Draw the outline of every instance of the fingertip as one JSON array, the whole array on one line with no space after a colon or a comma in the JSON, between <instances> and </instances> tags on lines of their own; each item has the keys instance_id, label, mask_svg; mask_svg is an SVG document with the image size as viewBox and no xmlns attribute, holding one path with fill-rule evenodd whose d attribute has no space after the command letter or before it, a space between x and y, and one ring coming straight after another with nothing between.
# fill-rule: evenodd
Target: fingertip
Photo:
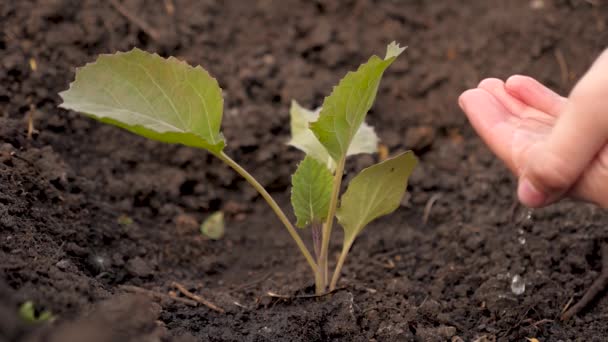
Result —
<instances>
[{"instance_id":1,"label":"fingertip","mask_svg":"<svg viewBox=\"0 0 608 342\"><path fill-rule=\"evenodd\" d=\"M505 84L507 87L521 85L519 84L525 83L530 81L534 81L534 79L526 75L516 74L511 76L506 79Z\"/></svg>"},{"instance_id":2,"label":"fingertip","mask_svg":"<svg viewBox=\"0 0 608 342\"><path fill-rule=\"evenodd\" d=\"M564 108L566 101L566 99L545 86L532 77L524 75L513 75L508 78L505 83L505 89L509 94L529 106L553 116L558 116Z\"/></svg>"},{"instance_id":3,"label":"fingertip","mask_svg":"<svg viewBox=\"0 0 608 342\"><path fill-rule=\"evenodd\" d=\"M504 86L504 82L500 79L496 78L487 78L483 80L478 84L478 88L484 89L488 91L493 92L494 89L498 87L502 87Z\"/></svg>"},{"instance_id":4,"label":"fingertip","mask_svg":"<svg viewBox=\"0 0 608 342\"><path fill-rule=\"evenodd\" d=\"M509 120L510 114L504 107L491 93L484 89L476 88L465 91L461 94L458 100L460 105L474 129L496 155L505 162L511 170L515 170L511 156L511 146L514 127L511 120Z\"/></svg>"},{"instance_id":5,"label":"fingertip","mask_svg":"<svg viewBox=\"0 0 608 342\"><path fill-rule=\"evenodd\" d=\"M502 109L502 107L494 97L493 95L484 89L476 88L474 89L469 89L461 94L458 100L460 106L470 119L473 119L478 117L487 119L497 117L503 118L505 113Z\"/></svg>"},{"instance_id":6,"label":"fingertip","mask_svg":"<svg viewBox=\"0 0 608 342\"><path fill-rule=\"evenodd\" d=\"M458 103L461 109L466 113L467 111L467 106L470 101L471 98L475 96L475 90L477 89L469 89L465 91L458 97Z\"/></svg>"},{"instance_id":7,"label":"fingertip","mask_svg":"<svg viewBox=\"0 0 608 342\"><path fill-rule=\"evenodd\" d=\"M547 197L544 193L539 190L535 185L526 178L521 178L518 185L517 193L519 200L523 205L527 207L534 208L542 207L546 203Z\"/></svg>"},{"instance_id":8,"label":"fingertip","mask_svg":"<svg viewBox=\"0 0 608 342\"><path fill-rule=\"evenodd\" d=\"M458 101L459 105L469 119L474 125L481 122L488 123L497 121L498 118L503 118L504 114L502 110L496 110L501 107L492 94L485 90L478 88L470 89L464 92L459 96Z\"/></svg>"}]
</instances>

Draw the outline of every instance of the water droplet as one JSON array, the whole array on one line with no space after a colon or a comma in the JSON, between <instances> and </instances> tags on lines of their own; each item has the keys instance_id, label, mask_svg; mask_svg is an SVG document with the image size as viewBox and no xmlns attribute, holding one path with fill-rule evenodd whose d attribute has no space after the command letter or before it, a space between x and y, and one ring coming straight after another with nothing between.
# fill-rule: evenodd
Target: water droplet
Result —
<instances>
[{"instance_id":1,"label":"water droplet","mask_svg":"<svg viewBox=\"0 0 608 342\"><path fill-rule=\"evenodd\" d=\"M518 232L519 235L523 235L525 232L523 229L519 228L517 232Z\"/></svg>"},{"instance_id":2,"label":"water droplet","mask_svg":"<svg viewBox=\"0 0 608 342\"><path fill-rule=\"evenodd\" d=\"M526 215L526 220L530 220L529 221L533 219L533 209L528 209Z\"/></svg>"},{"instance_id":3,"label":"water droplet","mask_svg":"<svg viewBox=\"0 0 608 342\"><path fill-rule=\"evenodd\" d=\"M511 281L511 289L512 293L516 295L520 295L524 293L525 291L525 283L524 279L520 276L518 275L514 275Z\"/></svg>"},{"instance_id":4,"label":"water droplet","mask_svg":"<svg viewBox=\"0 0 608 342\"><path fill-rule=\"evenodd\" d=\"M519 244L524 245L526 242L526 238L522 236L518 237L518 240Z\"/></svg>"}]
</instances>

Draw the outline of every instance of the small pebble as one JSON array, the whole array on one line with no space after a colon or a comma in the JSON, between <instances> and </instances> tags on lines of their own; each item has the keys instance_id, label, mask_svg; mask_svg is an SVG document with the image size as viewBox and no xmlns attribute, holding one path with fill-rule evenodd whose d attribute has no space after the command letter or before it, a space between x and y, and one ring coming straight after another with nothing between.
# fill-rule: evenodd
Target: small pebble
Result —
<instances>
[{"instance_id":1,"label":"small pebble","mask_svg":"<svg viewBox=\"0 0 608 342\"><path fill-rule=\"evenodd\" d=\"M66 259L62 259L56 263L56 267L62 270L66 270L70 265L70 261Z\"/></svg>"},{"instance_id":2,"label":"small pebble","mask_svg":"<svg viewBox=\"0 0 608 342\"><path fill-rule=\"evenodd\" d=\"M126 267L127 271L133 276L138 277L147 277L153 274L153 270L148 264L145 260L140 257L136 257L131 259L127 262Z\"/></svg>"}]
</instances>

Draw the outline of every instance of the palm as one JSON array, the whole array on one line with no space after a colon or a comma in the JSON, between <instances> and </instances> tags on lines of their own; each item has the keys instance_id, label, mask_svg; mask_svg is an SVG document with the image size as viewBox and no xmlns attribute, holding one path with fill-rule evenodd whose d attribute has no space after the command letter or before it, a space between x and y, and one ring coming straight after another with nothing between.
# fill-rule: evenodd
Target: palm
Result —
<instances>
[{"instance_id":1,"label":"palm","mask_svg":"<svg viewBox=\"0 0 608 342\"><path fill-rule=\"evenodd\" d=\"M460 103L474 128L494 153L505 162L508 167L517 176L526 163L526 151L536 144L546 140L559 116L563 113L568 101L529 77L519 76L513 76L506 83L501 80L492 78L483 80L477 88L466 91L460 96ZM574 196L584 198L594 198L589 195L595 193L599 190L608 191L608 187L605 181L608 174L608 147L605 147L588 167L570 192Z\"/></svg>"}]
</instances>

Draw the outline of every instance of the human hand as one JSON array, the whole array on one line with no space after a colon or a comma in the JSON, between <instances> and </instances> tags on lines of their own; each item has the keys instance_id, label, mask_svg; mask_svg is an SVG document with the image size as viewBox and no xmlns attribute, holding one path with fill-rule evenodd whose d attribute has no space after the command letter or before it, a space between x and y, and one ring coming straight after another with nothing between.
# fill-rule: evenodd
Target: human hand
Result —
<instances>
[{"instance_id":1,"label":"human hand","mask_svg":"<svg viewBox=\"0 0 608 342\"><path fill-rule=\"evenodd\" d=\"M459 103L474 128L489 147L509 168L519 178L518 197L523 204L530 207L539 207L547 205L567 196L594 203L608 209L608 50L606 50L579 81L567 98L560 96L530 77L515 75L504 81L493 78L485 79L476 88L465 91L459 98Z\"/></svg>"}]
</instances>

